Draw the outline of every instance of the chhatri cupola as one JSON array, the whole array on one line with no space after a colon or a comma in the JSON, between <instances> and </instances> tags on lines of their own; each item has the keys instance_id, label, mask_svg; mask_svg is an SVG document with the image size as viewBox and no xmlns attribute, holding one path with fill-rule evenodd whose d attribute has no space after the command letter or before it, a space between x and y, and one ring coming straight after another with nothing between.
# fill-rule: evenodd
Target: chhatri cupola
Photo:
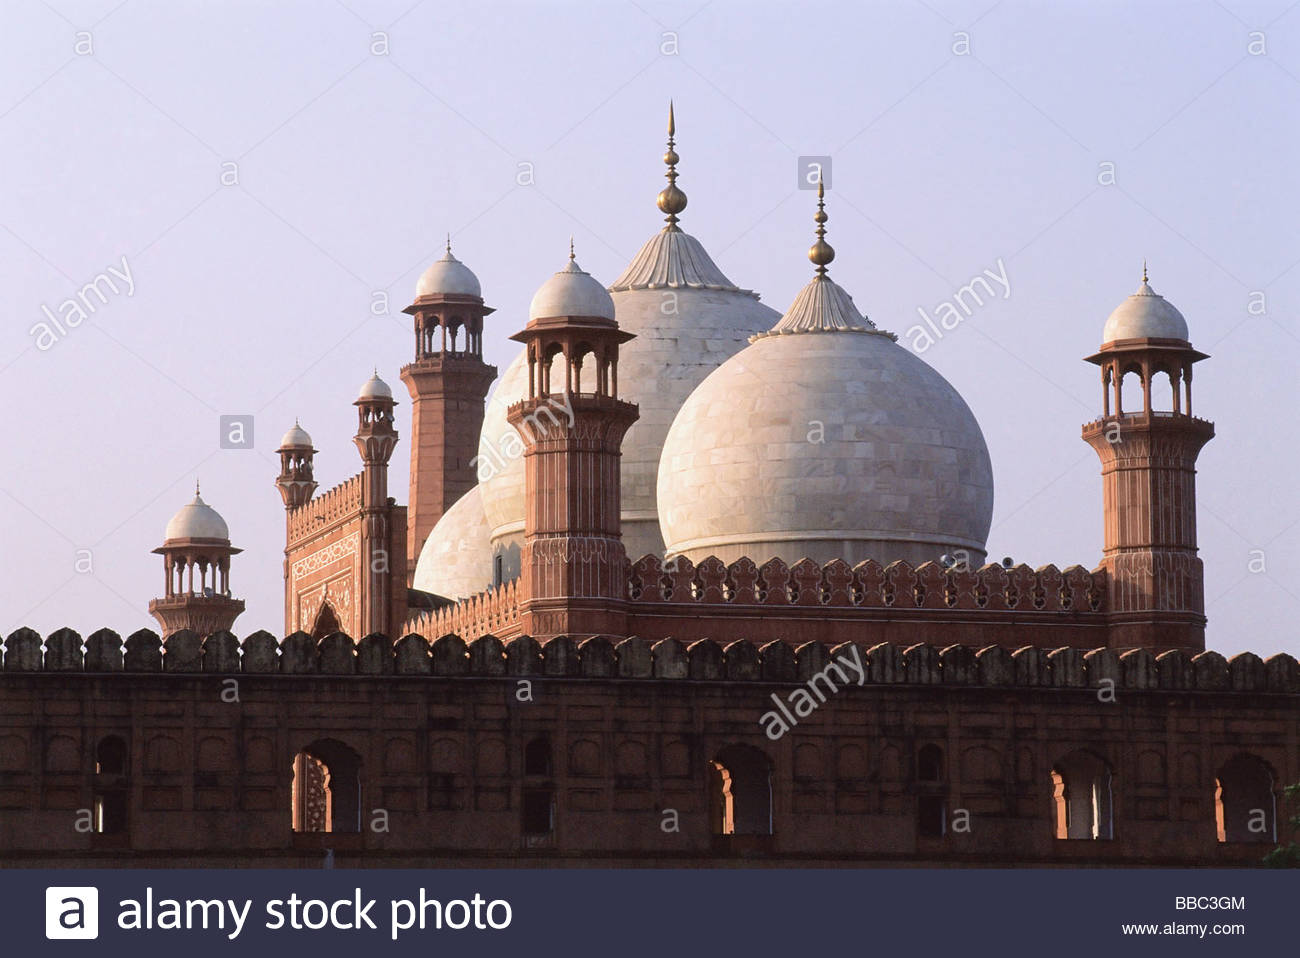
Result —
<instances>
[{"instance_id":1,"label":"chhatri cupola","mask_svg":"<svg viewBox=\"0 0 1300 958\"><path fill-rule=\"evenodd\" d=\"M201 498L197 482L194 499L176 512L166 525L163 544L152 552L163 556L166 583L163 597L150 601L149 611L159 622L164 637L183 629L189 629L201 636L229 629L245 607L244 601L232 597L229 583L230 557L243 551L231 545L228 527L221 515Z\"/></svg>"}]
</instances>

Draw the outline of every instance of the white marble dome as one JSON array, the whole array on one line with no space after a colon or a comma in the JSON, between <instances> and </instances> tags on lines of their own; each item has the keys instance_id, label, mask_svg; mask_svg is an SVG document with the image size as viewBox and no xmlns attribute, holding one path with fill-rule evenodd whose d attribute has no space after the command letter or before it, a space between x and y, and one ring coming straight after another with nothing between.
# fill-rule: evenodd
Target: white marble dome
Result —
<instances>
[{"instance_id":1,"label":"white marble dome","mask_svg":"<svg viewBox=\"0 0 1300 958\"><path fill-rule=\"evenodd\" d=\"M965 549L972 564L983 563L993 504L992 467L979 424L957 391L935 370L860 315L846 292L821 276L804 288L780 323L706 378L685 402L668 432L658 470L658 511L667 552L697 561L713 554L728 562L746 555L759 564L775 556L791 564L802 558L920 562Z\"/></svg>"},{"instance_id":2,"label":"white marble dome","mask_svg":"<svg viewBox=\"0 0 1300 958\"><path fill-rule=\"evenodd\" d=\"M226 523L219 513L203 501L196 490L195 498L176 512L166 525L164 536L165 540L182 539L211 539L229 541L229 531Z\"/></svg>"},{"instance_id":3,"label":"white marble dome","mask_svg":"<svg viewBox=\"0 0 1300 958\"><path fill-rule=\"evenodd\" d=\"M312 448L313 443L309 434L296 422L284 435L279 445L278 449L303 448Z\"/></svg>"},{"instance_id":4,"label":"white marble dome","mask_svg":"<svg viewBox=\"0 0 1300 958\"><path fill-rule=\"evenodd\" d=\"M379 399L393 399L391 388L378 376L377 371L362 386L358 395L358 401L365 401Z\"/></svg>"},{"instance_id":5,"label":"white marble dome","mask_svg":"<svg viewBox=\"0 0 1300 958\"><path fill-rule=\"evenodd\" d=\"M537 290L530 304L529 320L571 316L593 317L614 320L614 305L607 290L593 277L581 269L571 254L568 262L564 268L556 273Z\"/></svg>"},{"instance_id":6,"label":"white marble dome","mask_svg":"<svg viewBox=\"0 0 1300 958\"><path fill-rule=\"evenodd\" d=\"M420 277L417 283L416 294L417 298L432 295L452 294L472 296L481 298L481 287L478 278L468 267L454 257L449 246L444 255L432 264Z\"/></svg>"},{"instance_id":7,"label":"white marble dome","mask_svg":"<svg viewBox=\"0 0 1300 958\"><path fill-rule=\"evenodd\" d=\"M637 337L619 347L619 397L638 404L640 418L629 430L622 445L622 533L630 557L664 552L656 500L656 480L663 443L675 414L694 389L720 364L746 346L749 336L771 328L780 314L760 302L756 293L736 287L715 265L697 239L669 228L653 236L611 288L614 316L620 328ZM483 486L483 503L494 547L506 554L503 571L508 578L516 575L517 548L522 539L524 508L524 474L521 443L506 419L506 408L524 397L527 387L527 368L522 351L507 367L487 403L479 450L479 479Z\"/></svg>"},{"instance_id":8,"label":"white marble dome","mask_svg":"<svg viewBox=\"0 0 1300 958\"><path fill-rule=\"evenodd\" d=\"M1189 335L1188 325L1179 310L1154 291L1145 278L1136 292L1125 299L1108 317L1103 332L1103 342L1107 343L1120 340L1152 338L1188 341Z\"/></svg>"},{"instance_id":9,"label":"white marble dome","mask_svg":"<svg viewBox=\"0 0 1300 958\"><path fill-rule=\"evenodd\" d=\"M435 525L420 552L412 582L415 589L455 600L467 598L485 590L492 584L492 553L489 545L487 521L483 511L481 487L475 486L453 504Z\"/></svg>"}]
</instances>

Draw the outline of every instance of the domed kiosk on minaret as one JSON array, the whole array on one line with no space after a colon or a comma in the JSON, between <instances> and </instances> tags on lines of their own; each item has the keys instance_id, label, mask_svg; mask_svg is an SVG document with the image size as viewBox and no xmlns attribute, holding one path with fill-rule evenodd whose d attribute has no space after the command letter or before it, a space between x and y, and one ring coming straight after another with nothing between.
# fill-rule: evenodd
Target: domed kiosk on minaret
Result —
<instances>
[{"instance_id":1,"label":"domed kiosk on minaret","mask_svg":"<svg viewBox=\"0 0 1300 958\"><path fill-rule=\"evenodd\" d=\"M651 237L608 289L619 327L636 336L620 349L621 390L626 399L639 405L640 418L630 429L621 448L622 536L629 556L663 553L656 496L656 477L663 444L676 411L707 375L744 347L751 335L771 328L780 314L760 302L758 294L735 285L716 265L700 241L679 228L679 217L687 205L686 195L677 184L679 156L675 150L675 118L670 105L668 149L664 155L668 185L657 195L657 206L665 215L665 226ZM517 575L525 506L524 473L521 444L506 420L506 409L527 392L527 368L522 354L509 365L489 400L479 446L479 478L483 485L483 503L495 552L508 579Z\"/></svg>"},{"instance_id":2,"label":"domed kiosk on minaret","mask_svg":"<svg viewBox=\"0 0 1300 958\"><path fill-rule=\"evenodd\" d=\"M149 612L158 620L164 637L183 629L189 629L201 636L230 628L246 606L243 601L232 597L229 583L230 557L243 551L231 545L228 526L220 514L202 499L196 482L194 499L175 513L165 527L163 544L152 552L163 556L166 581L164 596L149 603Z\"/></svg>"},{"instance_id":3,"label":"domed kiosk on minaret","mask_svg":"<svg viewBox=\"0 0 1300 958\"><path fill-rule=\"evenodd\" d=\"M982 565L993 506L993 480L989 456L979 424L957 391L935 370L862 315L847 292L826 275L835 252L825 240L824 188L819 187L817 241L808 253L817 271L773 328L753 336L751 344L712 373L686 400L668 433L658 471L659 514L668 556L683 555L696 562L712 554L728 563L745 555L759 563L775 556L791 564L807 556L821 563L835 559L921 562L963 552L970 568Z\"/></svg>"}]
</instances>

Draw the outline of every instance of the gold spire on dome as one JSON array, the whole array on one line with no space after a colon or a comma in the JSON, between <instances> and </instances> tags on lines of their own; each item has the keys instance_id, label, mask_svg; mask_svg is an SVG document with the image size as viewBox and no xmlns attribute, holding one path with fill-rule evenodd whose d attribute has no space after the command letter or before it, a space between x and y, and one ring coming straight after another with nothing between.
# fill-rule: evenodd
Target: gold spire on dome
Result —
<instances>
[{"instance_id":1,"label":"gold spire on dome","mask_svg":"<svg viewBox=\"0 0 1300 958\"><path fill-rule=\"evenodd\" d=\"M571 262L575 262L575 251L574 238L571 234L570 241L570 249L569 258Z\"/></svg>"},{"instance_id":2,"label":"gold spire on dome","mask_svg":"<svg viewBox=\"0 0 1300 958\"><path fill-rule=\"evenodd\" d=\"M445 250L447 254L451 254L451 248L450 235L449 231L446 235L446 243Z\"/></svg>"},{"instance_id":3,"label":"gold spire on dome","mask_svg":"<svg viewBox=\"0 0 1300 958\"><path fill-rule=\"evenodd\" d=\"M668 180L668 186L657 195L657 207L666 214L666 231L677 231L678 215L687 207L687 195L676 186L677 173L676 168L679 158L674 148L675 124L673 103L670 99L670 109L668 127L668 144L663 159L669 170L665 175Z\"/></svg>"},{"instance_id":4,"label":"gold spire on dome","mask_svg":"<svg viewBox=\"0 0 1300 958\"><path fill-rule=\"evenodd\" d=\"M1144 257L1143 262L1143 273L1142 280L1144 284L1148 284L1148 276L1147 261Z\"/></svg>"},{"instance_id":5,"label":"gold spire on dome","mask_svg":"<svg viewBox=\"0 0 1300 958\"><path fill-rule=\"evenodd\" d=\"M824 209L824 183L819 175L818 188L818 207L813 219L818 224L816 229L817 241L808 251L809 260L817 266L816 272L820 276L824 276L827 271L827 266L833 261L835 254L834 249L825 240L825 227L828 217Z\"/></svg>"},{"instance_id":6,"label":"gold spire on dome","mask_svg":"<svg viewBox=\"0 0 1300 958\"><path fill-rule=\"evenodd\" d=\"M197 499L200 495L200 486L199 481L196 477L195 494Z\"/></svg>"}]
</instances>

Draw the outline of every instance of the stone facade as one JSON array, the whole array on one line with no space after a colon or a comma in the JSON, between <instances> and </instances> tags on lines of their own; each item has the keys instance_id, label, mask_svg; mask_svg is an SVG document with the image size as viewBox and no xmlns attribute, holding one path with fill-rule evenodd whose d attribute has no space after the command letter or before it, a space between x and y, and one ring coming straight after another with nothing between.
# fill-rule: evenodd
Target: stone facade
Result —
<instances>
[{"instance_id":1,"label":"stone facade","mask_svg":"<svg viewBox=\"0 0 1300 958\"><path fill-rule=\"evenodd\" d=\"M45 637L21 629L8 637L0 679L0 848L11 865L319 866L327 848L338 866L714 864L736 859L752 865L1253 865L1270 848L1282 810L1268 806L1267 834L1233 830L1252 805L1264 808L1248 777L1255 768L1276 785L1300 779L1300 669L1293 657L1109 650L841 645L624 639L600 637L442 639L328 636L213 635L136 633L125 641L106 629L85 639L67 630ZM862 685L853 669L812 713L773 741L760 719L837 660L862 663ZM1070 836L1060 790L1081 755L1103 770L1106 802L1091 834ZM318 786L310 829L294 830L295 768L317 755L332 774L332 831L322 831ZM771 792L746 784L741 754L757 763ZM82 808L112 827L78 831Z\"/></svg>"}]
</instances>

